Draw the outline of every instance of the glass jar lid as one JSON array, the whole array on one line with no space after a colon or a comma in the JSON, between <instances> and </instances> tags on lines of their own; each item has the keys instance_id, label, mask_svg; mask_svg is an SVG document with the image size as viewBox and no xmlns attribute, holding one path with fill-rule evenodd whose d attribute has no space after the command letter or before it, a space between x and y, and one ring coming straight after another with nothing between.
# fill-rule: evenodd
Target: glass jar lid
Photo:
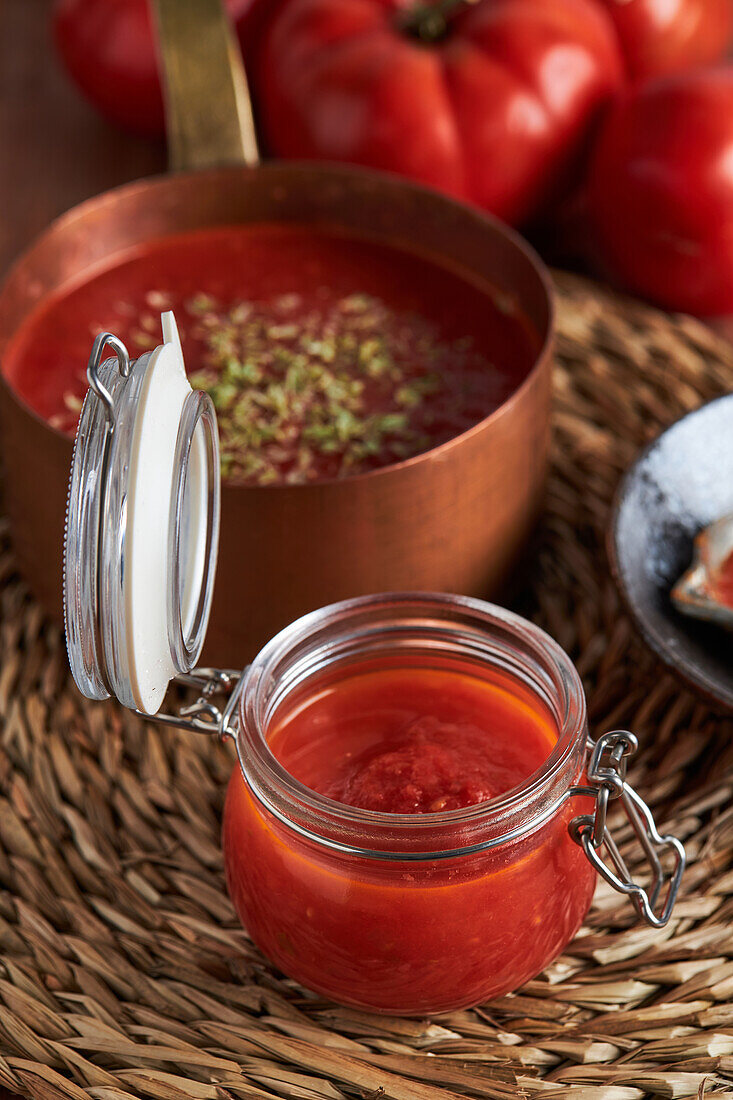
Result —
<instances>
[{"instance_id":1,"label":"glass jar lid","mask_svg":"<svg viewBox=\"0 0 733 1100\"><path fill-rule=\"evenodd\" d=\"M68 496L64 556L64 601L67 645L73 677L85 697L98 699L114 696L124 705L147 714L158 712L172 677L190 672L201 654L211 605L218 545L220 498L218 438L215 411L209 395L192 389L186 375L180 340L173 312L162 314L163 343L133 362L116 336L103 332L95 340L87 371L90 388L83 403L75 443ZM101 360L106 347L114 349L117 359Z\"/></svg>"}]
</instances>

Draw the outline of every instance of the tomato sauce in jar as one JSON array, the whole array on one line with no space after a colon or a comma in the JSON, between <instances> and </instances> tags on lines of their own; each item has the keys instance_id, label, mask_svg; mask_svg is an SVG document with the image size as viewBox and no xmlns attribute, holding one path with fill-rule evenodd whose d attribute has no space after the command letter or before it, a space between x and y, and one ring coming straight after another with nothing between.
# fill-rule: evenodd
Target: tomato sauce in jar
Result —
<instances>
[{"instance_id":1,"label":"tomato sauce in jar","mask_svg":"<svg viewBox=\"0 0 733 1100\"><path fill-rule=\"evenodd\" d=\"M398 655L385 632L385 653L326 670L289 691L268 713L258 734L256 712L243 713L240 764L231 777L225 810L223 836L229 891L240 917L259 947L284 971L308 987L341 1002L390 1013L433 1013L472 1005L511 990L538 973L572 938L590 906L596 874L568 832L571 819L583 810L584 798L564 799L570 785L581 779L585 752L584 714L566 706L564 721L555 701L514 671L459 653ZM259 688L268 692L266 671Z\"/></svg>"},{"instance_id":2,"label":"tomato sauce in jar","mask_svg":"<svg viewBox=\"0 0 733 1100\"><path fill-rule=\"evenodd\" d=\"M389 668L355 674L312 697L275 725L268 740L275 757L299 782L339 802L382 813L419 814L459 809L492 799L523 782L545 762L558 738L549 718L510 690L468 674L440 670Z\"/></svg>"}]
</instances>

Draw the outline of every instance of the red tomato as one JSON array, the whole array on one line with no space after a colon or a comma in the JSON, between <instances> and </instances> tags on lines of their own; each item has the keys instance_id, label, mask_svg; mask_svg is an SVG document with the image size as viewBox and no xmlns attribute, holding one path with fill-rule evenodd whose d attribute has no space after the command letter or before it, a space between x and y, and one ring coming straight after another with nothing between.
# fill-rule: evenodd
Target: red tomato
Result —
<instances>
[{"instance_id":1,"label":"red tomato","mask_svg":"<svg viewBox=\"0 0 733 1100\"><path fill-rule=\"evenodd\" d=\"M637 78L666 74L719 60L726 54L733 30L733 0L601 0L608 8L619 35L630 76Z\"/></svg>"},{"instance_id":2,"label":"red tomato","mask_svg":"<svg viewBox=\"0 0 733 1100\"><path fill-rule=\"evenodd\" d=\"M263 37L256 82L265 137L273 153L289 157L312 157L345 161L396 171L477 203L514 223L534 215L563 185L584 146L598 112L621 82L621 60L611 21L596 0L484 0L474 5L456 5L443 31L421 39L404 27L411 11L399 0L289 0L275 13Z\"/></svg>"},{"instance_id":3,"label":"red tomato","mask_svg":"<svg viewBox=\"0 0 733 1100\"><path fill-rule=\"evenodd\" d=\"M164 115L155 44L148 0L56 0L53 15L54 35L58 50L71 76L88 99L111 121L125 129L145 135L157 136L164 134ZM225 0L232 19L240 19L249 7L251 0Z\"/></svg>"},{"instance_id":4,"label":"red tomato","mask_svg":"<svg viewBox=\"0 0 733 1100\"><path fill-rule=\"evenodd\" d=\"M594 152L589 181L589 207L602 263L626 286L669 308L705 315L733 312L733 67L708 70L697 70L652 81L620 100L608 118Z\"/></svg>"}]
</instances>

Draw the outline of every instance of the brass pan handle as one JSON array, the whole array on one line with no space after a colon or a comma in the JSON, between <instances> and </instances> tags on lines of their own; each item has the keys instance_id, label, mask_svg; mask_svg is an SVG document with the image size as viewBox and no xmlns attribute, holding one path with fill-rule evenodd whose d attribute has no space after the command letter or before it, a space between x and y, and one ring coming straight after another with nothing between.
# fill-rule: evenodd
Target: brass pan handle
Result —
<instances>
[{"instance_id":1,"label":"brass pan handle","mask_svg":"<svg viewBox=\"0 0 733 1100\"><path fill-rule=\"evenodd\" d=\"M230 164L239 164L254 168L259 162L259 157L251 101L239 48L221 0L151 0L157 29L159 55L162 65L170 169L174 171L209 168Z\"/></svg>"}]
</instances>

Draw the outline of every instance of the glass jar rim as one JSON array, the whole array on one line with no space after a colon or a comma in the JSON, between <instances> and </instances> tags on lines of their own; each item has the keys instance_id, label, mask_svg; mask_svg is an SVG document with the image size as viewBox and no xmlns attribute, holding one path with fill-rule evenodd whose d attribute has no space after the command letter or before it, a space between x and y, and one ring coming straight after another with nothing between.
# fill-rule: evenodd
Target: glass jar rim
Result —
<instances>
[{"instance_id":1,"label":"glass jar rim","mask_svg":"<svg viewBox=\"0 0 733 1100\"><path fill-rule=\"evenodd\" d=\"M379 855L374 848L333 843L332 830L362 831L375 838L385 831L397 836L439 834L441 830L471 830L492 823L500 829L490 842L462 845L452 851L424 853L421 858L437 857L497 846L542 825L565 800L577 775L579 754L584 754L587 737L585 696L579 674L568 655L545 631L516 613L473 597L427 592L407 592L362 596L325 606L294 621L271 639L245 672L235 739L240 768L246 783L257 799L281 821L317 842L358 854ZM267 710L267 692L300 649L323 633L322 645L315 644L310 656L321 658L320 671L333 662L337 646L328 631L341 626L343 639L374 639L377 625L356 636L348 634L356 619L366 620L383 612L412 616L409 628L417 638L426 629L437 621L450 624L451 617L472 620L481 628L487 647L497 651L502 635L525 648L527 672L534 657L537 668L546 674L543 686L554 706L559 738L543 765L517 786L489 800L460 809L428 814L397 814L353 807L322 795L297 780L276 758L267 741L268 720L292 690L308 679L301 667ZM510 829L511 817L524 809L529 813L524 827ZM388 858L405 858L404 851L385 853ZM541 699L539 683L529 685Z\"/></svg>"}]
</instances>

